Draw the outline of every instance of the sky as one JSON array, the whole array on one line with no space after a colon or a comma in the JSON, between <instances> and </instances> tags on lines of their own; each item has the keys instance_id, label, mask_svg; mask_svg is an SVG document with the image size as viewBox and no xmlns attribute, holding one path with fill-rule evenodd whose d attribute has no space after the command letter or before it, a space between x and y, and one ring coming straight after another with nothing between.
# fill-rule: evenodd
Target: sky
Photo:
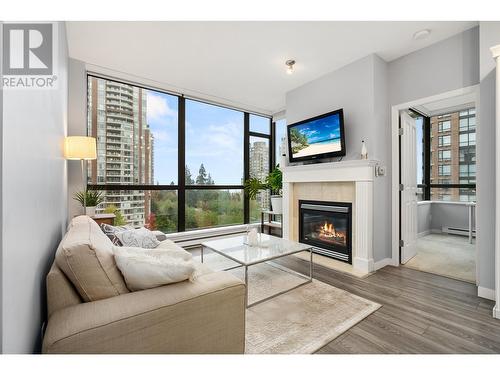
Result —
<instances>
[{"instance_id":1,"label":"sky","mask_svg":"<svg viewBox=\"0 0 500 375\"><path fill-rule=\"evenodd\" d=\"M333 115L299 125L295 128L307 136L309 143L314 143L340 137L339 114L335 114Z\"/></svg>"},{"instance_id":2,"label":"sky","mask_svg":"<svg viewBox=\"0 0 500 375\"><path fill-rule=\"evenodd\" d=\"M186 100L186 163L195 179L202 162L207 172L211 175L216 184L241 184L243 177L243 135L244 129L242 112L236 111L191 100ZM147 120L154 137L154 183L164 184L177 183L177 168L178 136L177 125L178 101L177 97L166 94L148 90L147 95ZM269 120L263 117L250 115L250 130L269 134Z\"/></svg>"},{"instance_id":3,"label":"sky","mask_svg":"<svg viewBox=\"0 0 500 375\"><path fill-rule=\"evenodd\" d=\"M417 140L416 138L417 143L416 147L417 157L417 184L422 184L423 182L423 118L419 116L416 120L416 124L417 134L416 133Z\"/></svg>"},{"instance_id":4,"label":"sky","mask_svg":"<svg viewBox=\"0 0 500 375\"><path fill-rule=\"evenodd\" d=\"M177 138L178 134L177 127L178 100L177 97L153 91L147 90L147 121L154 138L154 183L164 184L177 183L177 146L178 142Z\"/></svg>"},{"instance_id":5,"label":"sky","mask_svg":"<svg viewBox=\"0 0 500 375\"><path fill-rule=\"evenodd\" d=\"M282 145L282 139L286 137L286 119L283 119L276 121L276 148L275 153L276 151L275 159L277 164L281 162L280 151L280 145L285 146L285 153L286 151L286 143Z\"/></svg>"}]
</instances>

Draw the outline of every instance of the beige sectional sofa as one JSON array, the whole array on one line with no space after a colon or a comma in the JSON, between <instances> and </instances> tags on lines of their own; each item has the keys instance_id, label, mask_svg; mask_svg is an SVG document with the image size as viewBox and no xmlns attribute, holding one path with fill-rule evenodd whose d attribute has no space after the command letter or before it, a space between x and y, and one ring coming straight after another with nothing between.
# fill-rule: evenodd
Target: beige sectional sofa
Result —
<instances>
[{"instance_id":1,"label":"beige sectional sofa","mask_svg":"<svg viewBox=\"0 0 500 375\"><path fill-rule=\"evenodd\" d=\"M245 286L242 281L226 272L214 272L199 263L195 281L186 281L137 292L129 292L121 274L114 262L111 242L94 221L85 215L73 219L57 251L55 260L47 277L48 322L43 342L43 353L243 353L245 342L245 308L244 304ZM184 251L172 242L165 239L160 246Z\"/></svg>"}]
</instances>

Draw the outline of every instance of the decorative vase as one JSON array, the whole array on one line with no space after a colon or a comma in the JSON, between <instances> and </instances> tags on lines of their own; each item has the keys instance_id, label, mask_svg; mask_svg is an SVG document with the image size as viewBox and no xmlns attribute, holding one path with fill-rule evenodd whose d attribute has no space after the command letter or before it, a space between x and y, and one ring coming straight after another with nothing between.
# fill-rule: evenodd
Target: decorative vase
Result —
<instances>
[{"instance_id":1,"label":"decorative vase","mask_svg":"<svg viewBox=\"0 0 500 375\"><path fill-rule=\"evenodd\" d=\"M96 212L96 206L92 206L92 207L87 206L86 209L85 215L86 214L88 216L94 216Z\"/></svg>"},{"instance_id":2,"label":"decorative vase","mask_svg":"<svg viewBox=\"0 0 500 375\"><path fill-rule=\"evenodd\" d=\"M256 228L252 228L248 233L248 245L251 246L257 246L259 243L257 230Z\"/></svg>"},{"instance_id":3,"label":"decorative vase","mask_svg":"<svg viewBox=\"0 0 500 375\"><path fill-rule=\"evenodd\" d=\"M282 196L280 195L271 195L271 206L272 212L276 213L277 214L282 214Z\"/></svg>"},{"instance_id":4,"label":"decorative vase","mask_svg":"<svg viewBox=\"0 0 500 375\"><path fill-rule=\"evenodd\" d=\"M362 140L361 155L361 159L368 159L368 155L366 146L364 140Z\"/></svg>"}]
</instances>

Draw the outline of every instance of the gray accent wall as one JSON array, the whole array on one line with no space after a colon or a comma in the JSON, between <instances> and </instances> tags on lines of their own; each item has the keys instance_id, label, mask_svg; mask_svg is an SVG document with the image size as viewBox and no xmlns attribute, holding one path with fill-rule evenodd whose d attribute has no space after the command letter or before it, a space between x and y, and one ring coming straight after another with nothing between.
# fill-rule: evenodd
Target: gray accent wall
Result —
<instances>
[{"instance_id":1,"label":"gray accent wall","mask_svg":"<svg viewBox=\"0 0 500 375\"><path fill-rule=\"evenodd\" d=\"M445 40L397 59L389 63L389 97L391 106L443 93L461 88L475 85L479 83L479 28L475 27Z\"/></svg>"},{"instance_id":2,"label":"gray accent wall","mask_svg":"<svg viewBox=\"0 0 500 375\"><path fill-rule=\"evenodd\" d=\"M476 139L477 159L478 164L477 169L477 244L479 255L479 286L490 289L494 289L495 271L495 253L494 249L495 239L495 149L495 79L496 75L495 62L489 48L500 43L500 22L481 22L479 35L480 77L480 101Z\"/></svg>"},{"instance_id":3,"label":"gray accent wall","mask_svg":"<svg viewBox=\"0 0 500 375\"><path fill-rule=\"evenodd\" d=\"M361 140L366 140L369 158L380 160L381 164L387 166L388 175L377 179L374 187L375 198L375 215L374 260L378 261L392 256L391 251L391 131L390 112L392 106L414 100L478 84L479 80L479 27L474 27L450 38L387 63L375 55L370 55L286 93L286 119L289 124L340 108L344 108L347 156L346 160L359 158Z\"/></svg>"},{"instance_id":4,"label":"gray accent wall","mask_svg":"<svg viewBox=\"0 0 500 375\"><path fill-rule=\"evenodd\" d=\"M390 130L387 91L387 63L376 55L370 55L287 93L286 98L286 119L289 124L331 111L341 108L344 110L346 144L347 154L344 160L360 159L361 141L365 140L368 151L369 158L379 160L382 165L389 165L390 139ZM391 257L391 229L389 224L391 216L390 183L390 175L377 178L374 185L374 193L376 197L374 209L376 218L374 225L374 260L377 261Z\"/></svg>"},{"instance_id":5,"label":"gray accent wall","mask_svg":"<svg viewBox=\"0 0 500 375\"><path fill-rule=\"evenodd\" d=\"M67 226L67 179L66 162L63 157L63 140L67 131L67 61L68 57L65 24L58 22L58 89L32 90L24 89L3 91L2 186L2 279L2 353L32 353L40 350L42 324L46 318L45 277L52 262L55 251Z\"/></svg>"},{"instance_id":6,"label":"gray accent wall","mask_svg":"<svg viewBox=\"0 0 500 375\"><path fill-rule=\"evenodd\" d=\"M427 202L423 204L419 203L417 208L418 216L418 232L419 234L430 231L435 230L441 231L443 227L449 227L467 229L469 225L469 207L465 204L459 204L452 202L448 203L442 202L432 203L434 202ZM473 229L474 227L474 221L473 223Z\"/></svg>"}]
</instances>

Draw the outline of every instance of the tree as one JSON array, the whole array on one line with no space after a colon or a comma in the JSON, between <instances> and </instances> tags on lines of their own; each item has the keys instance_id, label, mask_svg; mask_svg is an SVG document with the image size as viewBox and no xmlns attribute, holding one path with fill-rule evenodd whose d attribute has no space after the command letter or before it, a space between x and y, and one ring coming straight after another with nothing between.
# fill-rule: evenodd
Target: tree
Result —
<instances>
[{"instance_id":1,"label":"tree","mask_svg":"<svg viewBox=\"0 0 500 375\"><path fill-rule=\"evenodd\" d=\"M206 185L208 180L207 173L203 163L200 166L198 174L198 176L196 179L196 184L201 185Z\"/></svg>"},{"instance_id":2,"label":"tree","mask_svg":"<svg viewBox=\"0 0 500 375\"><path fill-rule=\"evenodd\" d=\"M185 181L186 185L192 185L194 184L194 180L193 180L191 172L188 166L186 164L185 169Z\"/></svg>"},{"instance_id":3,"label":"tree","mask_svg":"<svg viewBox=\"0 0 500 375\"><path fill-rule=\"evenodd\" d=\"M127 222L120 210L114 205L110 205L106 207L104 211L106 213L111 213L115 214L114 225L117 226L127 225Z\"/></svg>"},{"instance_id":4,"label":"tree","mask_svg":"<svg viewBox=\"0 0 500 375\"><path fill-rule=\"evenodd\" d=\"M154 213L150 213L147 219L145 227L149 229L150 230L155 230L157 229L156 224L156 216Z\"/></svg>"},{"instance_id":5,"label":"tree","mask_svg":"<svg viewBox=\"0 0 500 375\"><path fill-rule=\"evenodd\" d=\"M290 137L292 144L292 152L295 153L309 146L308 140L306 135L302 133L301 133L296 129L291 129L290 132Z\"/></svg>"},{"instance_id":6,"label":"tree","mask_svg":"<svg viewBox=\"0 0 500 375\"><path fill-rule=\"evenodd\" d=\"M208 177L207 182L208 185L215 185L215 183L213 179L212 178L210 173L208 173Z\"/></svg>"}]
</instances>

